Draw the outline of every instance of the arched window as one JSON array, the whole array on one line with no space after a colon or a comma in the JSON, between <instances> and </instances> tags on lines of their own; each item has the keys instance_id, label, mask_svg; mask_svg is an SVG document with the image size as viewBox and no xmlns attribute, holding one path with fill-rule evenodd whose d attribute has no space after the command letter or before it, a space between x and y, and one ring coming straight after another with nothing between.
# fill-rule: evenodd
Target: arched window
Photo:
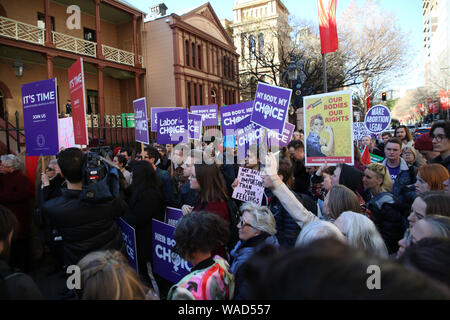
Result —
<instances>
[{"instance_id":1,"label":"arched window","mask_svg":"<svg viewBox=\"0 0 450 320\"><path fill-rule=\"evenodd\" d=\"M216 104L216 92L214 88L213 90L211 90L210 104Z\"/></svg>"},{"instance_id":2,"label":"arched window","mask_svg":"<svg viewBox=\"0 0 450 320\"><path fill-rule=\"evenodd\" d=\"M264 56L264 36L261 32L258 37L258 41L259 51L260 56Z\"/></svg>"},{"instance_id":3,"label":"arched window","mask_svg":"<svg viewBox=\"0 0 450 320\"><path fill-rule=\"evenodd\" d=\"M250 59L254 59L256 55L255 56L256 50L256 44L255 39L253 35L251 35L249 39L249 51Z\"/></svg>"}]
</instances>

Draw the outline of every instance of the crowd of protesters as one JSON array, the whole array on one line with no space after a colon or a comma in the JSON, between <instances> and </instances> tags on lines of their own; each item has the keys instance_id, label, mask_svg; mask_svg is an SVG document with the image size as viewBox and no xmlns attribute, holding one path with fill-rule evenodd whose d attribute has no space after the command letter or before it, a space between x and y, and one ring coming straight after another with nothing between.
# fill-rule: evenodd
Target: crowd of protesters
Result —
<instances>
[{"instance_id":1,"label":"crowd of protesters","mask_svg":"<svg viewBox=\"0 0 450 320\"><path fill-rule=\"evenodd\" d=\"M32 270L33 242L37 241L51 259L56 272L64 272L69 265L78 265L81 271L81 288L63 291L60 299L148 299L227 300L276 299L450 299L450 273L447 263L450 259L450 120L433 123L429 133L414 139L407 126L397 126L393 136L387 131L378 138L364 137L355 144L354 165L340 164L305 167L305 144L303 132L295 131L292 140L277 156L257 147L249 147L246 158L239 163L235 150L222 147L220 138L210 138L200 149L187 145L166 145L150 144L137 151L127 147L117 148L104 159L112 173L105 190L85 188L90 178L86 176L87 153L75 148L63 149L46 167L34 187L21 171L23 164L15 155L1 155L0 174L0 299L46 299L30 274ZM183 214L175 229L173 252L192 264L191 272L175 284L151 272L152 256L152 219L163 221L167 206L179 208ZM262 203L242 202L232 198L240 166L260 171L265 189ZM127 263L125 247L117 222L119 216L135 229L139 274ZM380 267L383 290L372 290L367 286L368 268L374 265ZM362 163L360 145L384 160L377 163ZM116 181L119 188L110 187Z\"/></svg>"}]
</instances>

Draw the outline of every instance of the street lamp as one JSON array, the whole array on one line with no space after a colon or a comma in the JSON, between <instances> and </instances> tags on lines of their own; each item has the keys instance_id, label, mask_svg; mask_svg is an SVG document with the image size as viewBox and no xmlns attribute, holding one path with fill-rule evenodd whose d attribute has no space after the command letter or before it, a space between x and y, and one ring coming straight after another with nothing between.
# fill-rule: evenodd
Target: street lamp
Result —
<instances>
[{"instance_id":1,"label":"street lamp","mask_svg":"<svg viewBox=\"0 0 450 320\"><path fill-rule=\"evenodd\" d=\"M296 63L291 60L289 63L287 70L289 80L291 81L291 87L293 81L297 80L298 74L298 68L296 64Z\"/></svg>"}]
</instances>

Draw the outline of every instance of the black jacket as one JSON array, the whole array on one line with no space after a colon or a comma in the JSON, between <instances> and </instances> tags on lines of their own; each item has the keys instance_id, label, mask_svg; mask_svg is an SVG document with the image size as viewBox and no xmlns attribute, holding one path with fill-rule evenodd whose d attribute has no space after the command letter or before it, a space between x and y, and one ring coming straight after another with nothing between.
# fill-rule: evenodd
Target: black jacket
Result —
<instances>
[{"instance_id":1,"label":"black jacket","mask_svg":"<svg viewBox=\"0 0 450 320\"><path fill-rule=\"evenodd\" d=\"M64 252L64 263L70 265L77 264L79 260L92 251L112 249L120 250L124 251L124 245L121 233L116 222L117 218L121 215L126 207L125 203L118 199L99 204L90 204L79 200L81 191L75 190L62 189L62 196L51 200L44 203L43 210L49 217L53 225L59 232L62 237Z\"/></svg>"},{"instance_id":2,"label":"black jacket","mask_svg":"<svg viewBox=\"0 0 450 320\"><path fill-rule=\"evenodd\" d=\"M372 218L388 249L389 254L392 254L398 251L398 241L402 239L405 231L403 218L400 204L393 194L388 192L384 192L375 196L366 203L372 214Z\"/></svg>"},{"instance_id":3,"label":"black jacket","mask_svg":"<svg viewBox=\"0 0 450 320\"><path fill-rule=\"evenodd\" d=\"M39 289L36 284L31 277L12 268L3 260L0 259L0 300L41 300L42 298L41 293Z\"/></svg>"},{"instance_id":4,"label":"black jacket","mask_svg":"<svg viewBox=\"0 0 450 320\"><path fill-rule=\"evenodd\" d=\"M445 159L443 159L441 155L439 155L431 160L431 163L437 163L442 165L447 168L450 174L450 157L448 157Z\"/></svg>"},{"instance_id":5,"label":"black jacket","mask_svg":"<svg viewBox=\"0 0 450 320\"><path fill-rule=\"evenodd\" d=\"M310 175L306 172L306 168L304 164L304 160L302 161L295 161L294 159L293 164L294 186L293 188L295 192L303 194L310 194L309 187L310 189Z\"/></svg>"}]
</instances>

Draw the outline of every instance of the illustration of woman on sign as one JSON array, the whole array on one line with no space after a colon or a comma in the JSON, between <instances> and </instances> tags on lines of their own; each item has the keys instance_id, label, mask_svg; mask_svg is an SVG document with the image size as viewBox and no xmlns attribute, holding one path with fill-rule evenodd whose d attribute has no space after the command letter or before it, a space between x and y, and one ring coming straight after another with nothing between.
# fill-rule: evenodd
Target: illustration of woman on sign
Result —
<instances>
[{"instance_id":1,"label":"illustration of woman on sign","mask_svg":"<svg viewBox=\"0 0 450 320\"><path fill-rule=\"evenodd\" d=\"M317 114L311 118L310 125L310 129L311 131L308 137L306 142L307 146L307 157L324 157L333 155L334 151L334 134L332 129L329 125L324 128L324 121L321 115ZM328 140L320 135L323 130L327 132L329 137Z\"/></svg>"}]
</instances>

